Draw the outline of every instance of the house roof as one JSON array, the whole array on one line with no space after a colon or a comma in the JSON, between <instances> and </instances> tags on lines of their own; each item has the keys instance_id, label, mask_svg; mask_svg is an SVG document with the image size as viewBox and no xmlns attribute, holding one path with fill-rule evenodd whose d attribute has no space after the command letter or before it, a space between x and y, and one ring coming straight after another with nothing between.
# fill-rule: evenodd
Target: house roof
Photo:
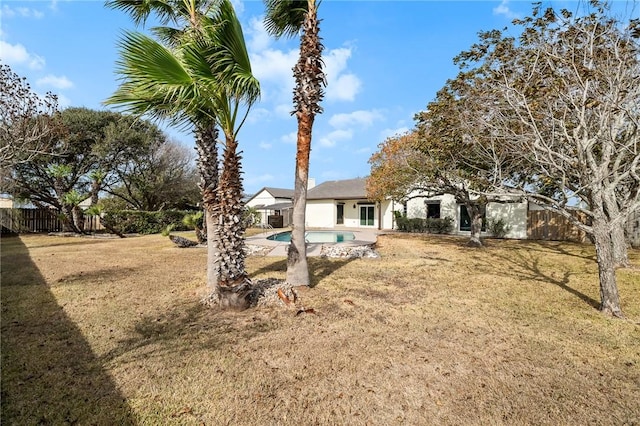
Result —
<instances>
[{"instance_id":1,"label":"house roof","mask_svg":"<svg viewBox=\"0 0 640 426\"><path fill-rule=\"evenodd\" d=\"M292 199L294 194L294 190L290 189L279 188L269 187L264 187L262 190L258 191L257 195L258 194L263 191L263 190L268 192L275 198L285 198Z\"/></svg>"},{"instance_id":2,"label":"house roof","mask_svg":"<svg viewBox=\"0 0 640 426\"><path fill-rule=\"evenodd\" d=\"M279 188L269 187L264 187L258 191L247 199L245 203L249 202L264 191L268 192L272 197L276 198L293 199L294 191L290 189Z\"/></svg>"},{"instance_id":3,"label":"house roof","mask_svg":"<svg viewBox=\"0 0 640 426\"><path fill-rule=\"evenodd\" d=\"M366 183L367 178L354 178L356 179L328 181L318 185L308 191L307 196L307 200L332 199L367 199Z\"/></svg>"},{"instance_id":4,"label":"house roof","mask_svg":"<svg viewBox=\"0 0 640 426\"><path fill-rule=\"evenodd\" d=\"M265 206L262 206L256 208L259 210L285 210L293 207L293 203L287 202L289 203L278 203Z\"/></svg>"}]
</instances>

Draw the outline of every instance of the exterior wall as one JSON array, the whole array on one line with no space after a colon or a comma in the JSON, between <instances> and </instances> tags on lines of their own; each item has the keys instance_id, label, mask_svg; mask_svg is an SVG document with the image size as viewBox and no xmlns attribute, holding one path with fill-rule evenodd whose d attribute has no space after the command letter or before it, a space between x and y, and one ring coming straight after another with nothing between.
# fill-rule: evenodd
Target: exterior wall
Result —
<instances>
[{"instance_id":1,"label":"exterior wall","mask_svg":"<svg viewBox=\"0 0 640 426\"><path fill-rule=\"evenodd\" d=\"M486 213L486 218L497 220L502 218L511 229L505 238L523 239L527 239L527 224L528 202L522 202L520 203L488 203ZM407 200L407 217L412 218L426 218L426 201L440 201L440 214L441 218L450 217L454 220L454 229L453 233L459 235L470 235L470 231L460 231L460 206L452 195L447 194L433 197L418 197ZM483 231L483 235L490 235Z\"/></svg>"},{"instance_id":2,"label":"exterior wall","mask_svg":"<svg viewBox=\"0 0 640 426\"><path fill-rule=\"evenodd\" d=\"M357 203L364 200L328 200L308 200L306 210L306 224L308 227L321 228L334 228L338 227L353 228L362 228L379 229L380 213L382 213L382 221L383 229L392 229L393 217L392 209L393 204L390 200L383 202L381 206L375 202L374 207L374 226L364 226L360 225L360 207L363 205ZM337 203L344 203L344 224L337 225Z\"/></svg>"},{"instance_id":3,"label":"exterior wall","mask_svg":"<svg viewBox=\"0 0 640 426\"><path fill-rule=\"evenodd\" d=\"M487 206L486 218L496 220L503 219L507 225L511 227L511 230L506 234L505 238L522 239L527 239L527 233L528 207L528 202L522 202L518 203L489 203Z\"/></svg>"},{"instance_id":4,"label":"exterior wall","mask_svg":"<svg viewBox=\"0 0 640 426\"><path fill-rule=\"evenodd\" d=\"M395 228L394 217L394 210L402 211L403 206L390 200L386 200L380 203L380 207L382 211L381 218L382 216L382 224L378 227L381 229L390 230Z\"/></svg>"},{"instance_id":5,"label":"exterior wall","mask_svg":"<svg viewBox=\"0 0 640 426\"><path fill-rule=\"evenodd\" d=\"M258 205L270 205L276 203L276 199L267 191L263 190L246 203L246 206L250 207L254 207Z\"/></svg>"},{"instance_id":6,"label":"exterior wall","mask_svg":"<svg viewBox=\"0 0 640 426\"><path fill-rule=\"evenodd\" d=\"M306 226L310 227L327 228L331 228L335 227L336 217L336 203L332 200L308 200L306 207ZM345 203L345 223L346 225L347 206Z\"/></svg>"}]
</instances>

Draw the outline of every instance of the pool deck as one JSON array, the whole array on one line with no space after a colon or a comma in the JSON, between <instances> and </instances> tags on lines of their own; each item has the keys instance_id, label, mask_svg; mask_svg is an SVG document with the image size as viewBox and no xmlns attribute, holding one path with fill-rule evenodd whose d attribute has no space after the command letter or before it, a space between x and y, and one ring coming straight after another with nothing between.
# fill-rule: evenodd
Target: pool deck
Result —
<instances>
[{"instance_id":1,"label":"pool deck","mask_svg":"<svg viewBox=\"0 0 640 426\"><path fill-rule=\"evenodd\" d=\"M310 228L306 231L314 231L353 232L355 238L354 240L337 243L307 243L307 256L320 256L321 252L323 246L328 245L355 246L370 245L376 243L377 236L380 231L376 229L358 228L332 228L326 229ZM290 243L270 240L266 238L277 233L288 231L285 229L275 230L266 230L263 233L246 238L246 243L252 245L257 245L267 247L274 247L266 256L287 257L287 247Z\"/></svg>"}]
</instances>

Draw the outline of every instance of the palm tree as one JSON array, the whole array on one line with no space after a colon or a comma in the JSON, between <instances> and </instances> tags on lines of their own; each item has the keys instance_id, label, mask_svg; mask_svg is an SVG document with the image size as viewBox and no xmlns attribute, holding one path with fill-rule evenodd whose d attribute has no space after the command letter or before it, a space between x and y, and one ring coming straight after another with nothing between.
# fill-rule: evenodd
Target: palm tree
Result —
<instances>
[{"instance_id":1,"label":"palm tree","mask_svg":"<svg viewBox=\"0 0 640 426\"><path fill-rule=\"evenodd\" d=\"M259 95L259 83L252 74L243 34L230 0L219 2L216 9L209 8L209 2L175 2L174 15L168 14L169 8L161 8L158 15L176 22L181 21L174 16L179 11L183 20L190 26L181 30L167 27L155 28L154 32L166 45L140 33L127 32L120 44L121 58L118 64L118 73L123 76L123 83L105 103L125 106L129 112L167 119L174 124L191 124L194 128L207 226L208 258L207 280L213 299L224 298L223 304L243 304L245 299L238 294L247 290L249 282L244 266L245 255L242 222L234 220L243 207L237 135L251 107ZM133 2L142 8L139 16L148 16L144 1L115 0L112 6L131 11ZM217 173L219 167L217 148L218 124L225 134L222 174ZM154 3L164 7L170 2L159 1ZM180 9L184 4L190 4L192 8ZM247 107L244 111L244 116L240 115L243 106Z\"/></svg>"},{"instance_id":2,"label":"palm tree","mask_svg":"<svg viewBox=\"0 0 640 426\"><path fill-rule=\"evenodd\" d=\"M297 35L301 30L300 50L299 59L293 70L296 83L293 100L298 127L292 226L292 236L288 254L287 267L287 282L296 285L310 285L305 238L305 216L312 132L315 115L322 112L320 104L324 94L323 88L326 84L325 76L322 69L322 54L323 46L320 41L317 13L318 2L314 0L265 0L266 9L265 26L268 32L276 37Z\"/></svg>"}]
</instances>

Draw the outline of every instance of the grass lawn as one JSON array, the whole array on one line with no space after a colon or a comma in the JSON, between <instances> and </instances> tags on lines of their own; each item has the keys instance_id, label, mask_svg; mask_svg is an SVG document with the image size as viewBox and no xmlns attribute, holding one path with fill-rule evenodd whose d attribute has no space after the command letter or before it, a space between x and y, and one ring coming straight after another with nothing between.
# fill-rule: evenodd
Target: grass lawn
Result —
<instances>
[{"instance_id":1,"label":"grass lawn","mask_svg":"<svg viewBox=\"0 0 640 426\"><path fill-rule=\"evenodd\" d=\"M640 250L629 252L635 268L617 271L625 321L606 318L598 312L598 277L592 246L567 243L487 240L488 246L481 250L466 248L464 238L403 235L380 236L377 247L382 259L345 260L310 258L314 287L300 292L303 304L316 312L297 315L295 310L274 307L235 312L217 312L199 304L206 271L206 248L179 249L161 235L109 240L28 235L1 240L1 424L196 425L346 424L351 425L501 424L640 425ZM252 278L285 277L285 258L250 257L246 262Z\"/></svg>"}]
</instances>

